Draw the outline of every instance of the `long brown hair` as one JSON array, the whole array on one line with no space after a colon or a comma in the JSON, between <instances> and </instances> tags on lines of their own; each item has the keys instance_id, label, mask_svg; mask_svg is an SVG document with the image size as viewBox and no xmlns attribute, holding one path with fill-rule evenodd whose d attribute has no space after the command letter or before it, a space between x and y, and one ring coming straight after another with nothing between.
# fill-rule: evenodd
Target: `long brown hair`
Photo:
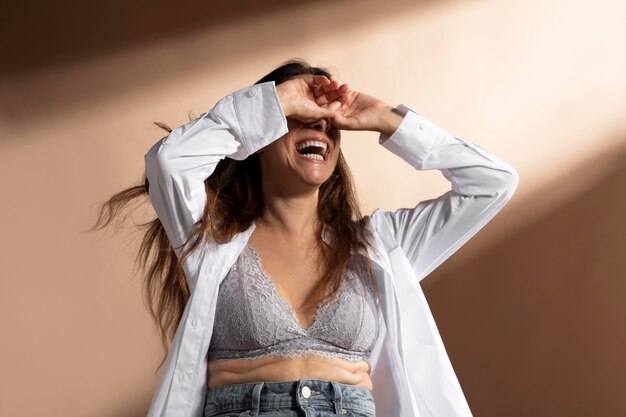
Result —
<instances>
[{"instance_id":1,"label":"long brown hair","mask_svg":"<svg viewBox=\"0 0 626 417\"><path fill-rule=\"evenodd\" d=\"M238 233L248 230L254 220L262 214L264 205L261 189L259 156L255 152L242 161L225 158L218 163L214 171L204 182L207 195L207 200L202 217L194 226L178 258L158 217L138 226L146 228L136 260L146 273L143 289L148 309L156 324L166 353L156 370L160 368L164 362L190 293L183 267L184 260L198 247L209 239L219 243L227 243ZM340 149L337 165L331 177L320 186L317 212L320 220L316 236L325 269L325 273L310 302L314 304L329 302L338 294L343 273L349 262L352 248L373 249L372 236L360 211L351 173ZM133 186L116 193L101 205L96 223L91 230L104 228L126 207L135 199L148 199L149 182L145 177L143 184ZM297 75L308 74L331 76L326 69L311 66L304 60L296 58L286 61L254 84L272 81L277 85ZM363 285L370 284L378 301L379 293L373 274L369 257L356 257L360 261L354 263L355 269ZM323 241L322 235L325 224L329 229L332 246ZM173 130L167 125L160 122L153 122L168 132ZM190 114L190 121L195 118Z\"/></svg>"}]
</instances>

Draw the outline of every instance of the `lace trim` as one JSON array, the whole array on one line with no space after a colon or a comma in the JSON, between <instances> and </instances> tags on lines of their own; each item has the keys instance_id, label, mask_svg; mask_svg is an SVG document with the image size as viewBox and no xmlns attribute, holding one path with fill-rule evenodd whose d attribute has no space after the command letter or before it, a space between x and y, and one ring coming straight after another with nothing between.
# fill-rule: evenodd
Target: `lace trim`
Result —
<instances>
[{"instance_id":1,"label":"lace trim","mask_svg":"<svg viewBox=\"0 0 626 417\"><path fill-rule=\"evenodd\" d=\"M221 357L216 354L209 357L210 360L222 361L231 359L252 360L272 356L289 359L294 359L308 357L319 357L331 359L338 358L345 359L351 361L369 361L369 355L357 355L332 352L325 352L317 350L311 350L295 351L291 350L286 352L277 353L265 352L257 354L253 356L248 355L244 356L239 356Z\"/></svg>"},{"instance_id":2,"label":"lace trim","mask_svg":"<svg viewBox=\"0 0 626 417\"><path fill-rule=\"evenodd\" d=\"M309 333L316 327L318 327L319 317L324 309L326 309L338 299L336 298L329 303L324 303L317 306L312 323L306 328L300 323L294 310L290 304L281 296L275 282L267 272L263 266L260 256L256 249L247 242L247 247L255 258L255 264L258 268L258 271L261 275L268 283L273 292L283 305L290 313L294 321L304 332Z\"/></svg>"},{"instance_id":3,"label":"lace trim","mask_svg":"<svg viewBox=\"0 0 626 417\"><path fill-rule=\"evenodd\" d=\"M256 350L238 351L233 351L213 350L209 352L209 360L220 360L235 359L252 360L269 356L273 356L287 358L300 358L309 356L329 358L331 359L339 357L344 359L358 361L369 359L370 351L359 354L346 352L330 351L326 351L327 347L323 345L316 347L294 347L293 344L285 344ZM341 349L336 347L334 349Z\"/></svg>"}]
</instances>

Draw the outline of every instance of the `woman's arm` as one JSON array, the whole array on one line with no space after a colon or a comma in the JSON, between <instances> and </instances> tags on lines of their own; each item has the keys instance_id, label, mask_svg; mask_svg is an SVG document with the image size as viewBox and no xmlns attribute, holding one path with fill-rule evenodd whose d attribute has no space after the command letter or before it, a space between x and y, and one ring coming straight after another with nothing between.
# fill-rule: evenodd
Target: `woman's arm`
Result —
<instances>
[{"instance_id":1,"label":"woman's arm","mask_svg":"<svg viewBox=\"0 0 626 417\"><path fill-rule=\"evenodd\" d=\"M450 181L451 189L437 198L421 201L414 207L381 212L396 241L408 258L419 280L424 278L463 245L483 227L504 207L516 190L519 180L518 172L510 165L476 144L454 136L405 105L400 105L388 119L381 121L379 143L418 170L440 170L446 179ZM389 126L397 127L391 136L387 136L391 130ZM397 114L403 114L400 124ZM404 186L398 182L399 188Z\"/></svg>"},{"instance_id":2,"label":"woman's arm","mask_svg":"<svg viewBox=\"0 0 626 417\"><path fill-rule=\"evenodd\" d=\"M437 198L418 202L415 207L398 209L394 211L375 210L371 218L381 220L385 239L390 234L409 260L420 281L465 243L492 219L511 198L517 187L519 180L516 170L510 165L473 143L452 135L405 105L401 105L394 109L386 103L374 97L350 89L341 99L342 104L331 120L339 129L354 130L371 130L380 132L379 143L418 170L438 169L451 184L451 189ZM397 187L404 187L403 181L397 181Z\"/></svg>"},{"instance_id":3,"label":"woman's arm","mask_svg":"<svg viewBox=\"0 0 626 417\"><path fill-rule=\"evenodd\" d=\"M243 88L220 99L213 108L196 119L172 130L169 135L155 143L145 155L145 173L149 182L149 198L177 254L179 248L187 239L193 225L201 218L207 198L204 184L204 180L212 174L219 161L226 157L238 160L243 160L256 151L284 135L288 132L287 121L280 102L274 81L272 81Z\"/></svg>"},{"instance_id":4,"label":"woman's arm","mask_svg":"<svg viewBox=\"0 0 626 417\"><path fill-rule=\"evenodd\" d=\"M394 211L375 210L372 217L384 223L376 225L386 238L390 234L409 260L419 280L424 278L464 244L492 219L504 206L516 190L519 178L516 170L510 165L473 143L452 135L418 113L403 105L394 109L385 102L357 91L349 90L341 99L342 104L333 117L333 123L341 129L354 130L372 130L380 133L379 143L418 170L438 169L449 182L452 189L436 198L418 202L415 207L398 209ZM397 187L404 187L403 182L397 181Z\"/></svg>"}]
</instances>

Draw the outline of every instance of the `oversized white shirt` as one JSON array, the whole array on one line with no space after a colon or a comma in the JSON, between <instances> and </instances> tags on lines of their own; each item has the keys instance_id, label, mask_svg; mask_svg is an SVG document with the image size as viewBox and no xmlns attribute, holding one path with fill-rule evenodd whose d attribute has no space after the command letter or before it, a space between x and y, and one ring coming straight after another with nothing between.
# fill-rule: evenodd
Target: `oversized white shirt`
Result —
<instances>
[{"instance_id":1,"label":"oversized white shirt","mask_svg":"<svg viewBox=\"0 0 626 417\"><path fill-rule=\"evenodd\" d=\"M380 297L378 316L381 329L369 359L377 417L468 417L472 415L450 361L419 282L447 259L492 219L511 198L520 179L514 168L476 144L454 136L403 104L396 107L403 115L403 121L390 137L380 135L379 144L418 170L438 170L450 181L451 189L438 197L417 202L415 207L386 211L376 209L366 220L373 233L378 254L370 249L360 252L372 260ZM194 224L200 220L207 200L204 183L224 157L240 161L288 132L287 121L277 95L275 82L271 81L243 88L220 99L213 108L196 119L177 128L153 145L145 155L145 172L148 179L150 200L177 254ZM230 242L221 245L211 241L194 252L184 264L185 272L191 292L159 378L148 412L148 417L202 417L206 390L207 353L212 333L219 285L244 248L257 224L253 223L249 229L236 235ZM396 186L405 187L399 180Z\"/></svg>"}]
</instances>

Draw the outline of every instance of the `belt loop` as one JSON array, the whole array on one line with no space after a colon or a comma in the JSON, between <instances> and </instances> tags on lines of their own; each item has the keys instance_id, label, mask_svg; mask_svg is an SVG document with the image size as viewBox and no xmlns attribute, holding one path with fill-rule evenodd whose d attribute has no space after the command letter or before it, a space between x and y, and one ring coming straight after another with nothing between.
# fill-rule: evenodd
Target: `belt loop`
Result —
<instances>
[{"instance_id":1,"label":"belt loop","mask_svg":"<svg viewBox=\"0 0 626 417\"><path fill-rule=\"evenodd\" d=\"M261 391L264 385L264 382L257 382L254 387L252 394L252 398L251 415L256 415L260 414L260 397Z\"/></svg>"},{"instance_id":2,"label":"belt loop","mask_svg":"<svg viewBox=\"0 0 626 417\"><path fill-rule=\"evenodd\" d=\"M335 407L335 413L338 415L344 414L343 410L342 401L342 397L341 388L337 382L335 381L330 381L332 385L333 389L333 400Z\"/></svg>"}]
</instances>

